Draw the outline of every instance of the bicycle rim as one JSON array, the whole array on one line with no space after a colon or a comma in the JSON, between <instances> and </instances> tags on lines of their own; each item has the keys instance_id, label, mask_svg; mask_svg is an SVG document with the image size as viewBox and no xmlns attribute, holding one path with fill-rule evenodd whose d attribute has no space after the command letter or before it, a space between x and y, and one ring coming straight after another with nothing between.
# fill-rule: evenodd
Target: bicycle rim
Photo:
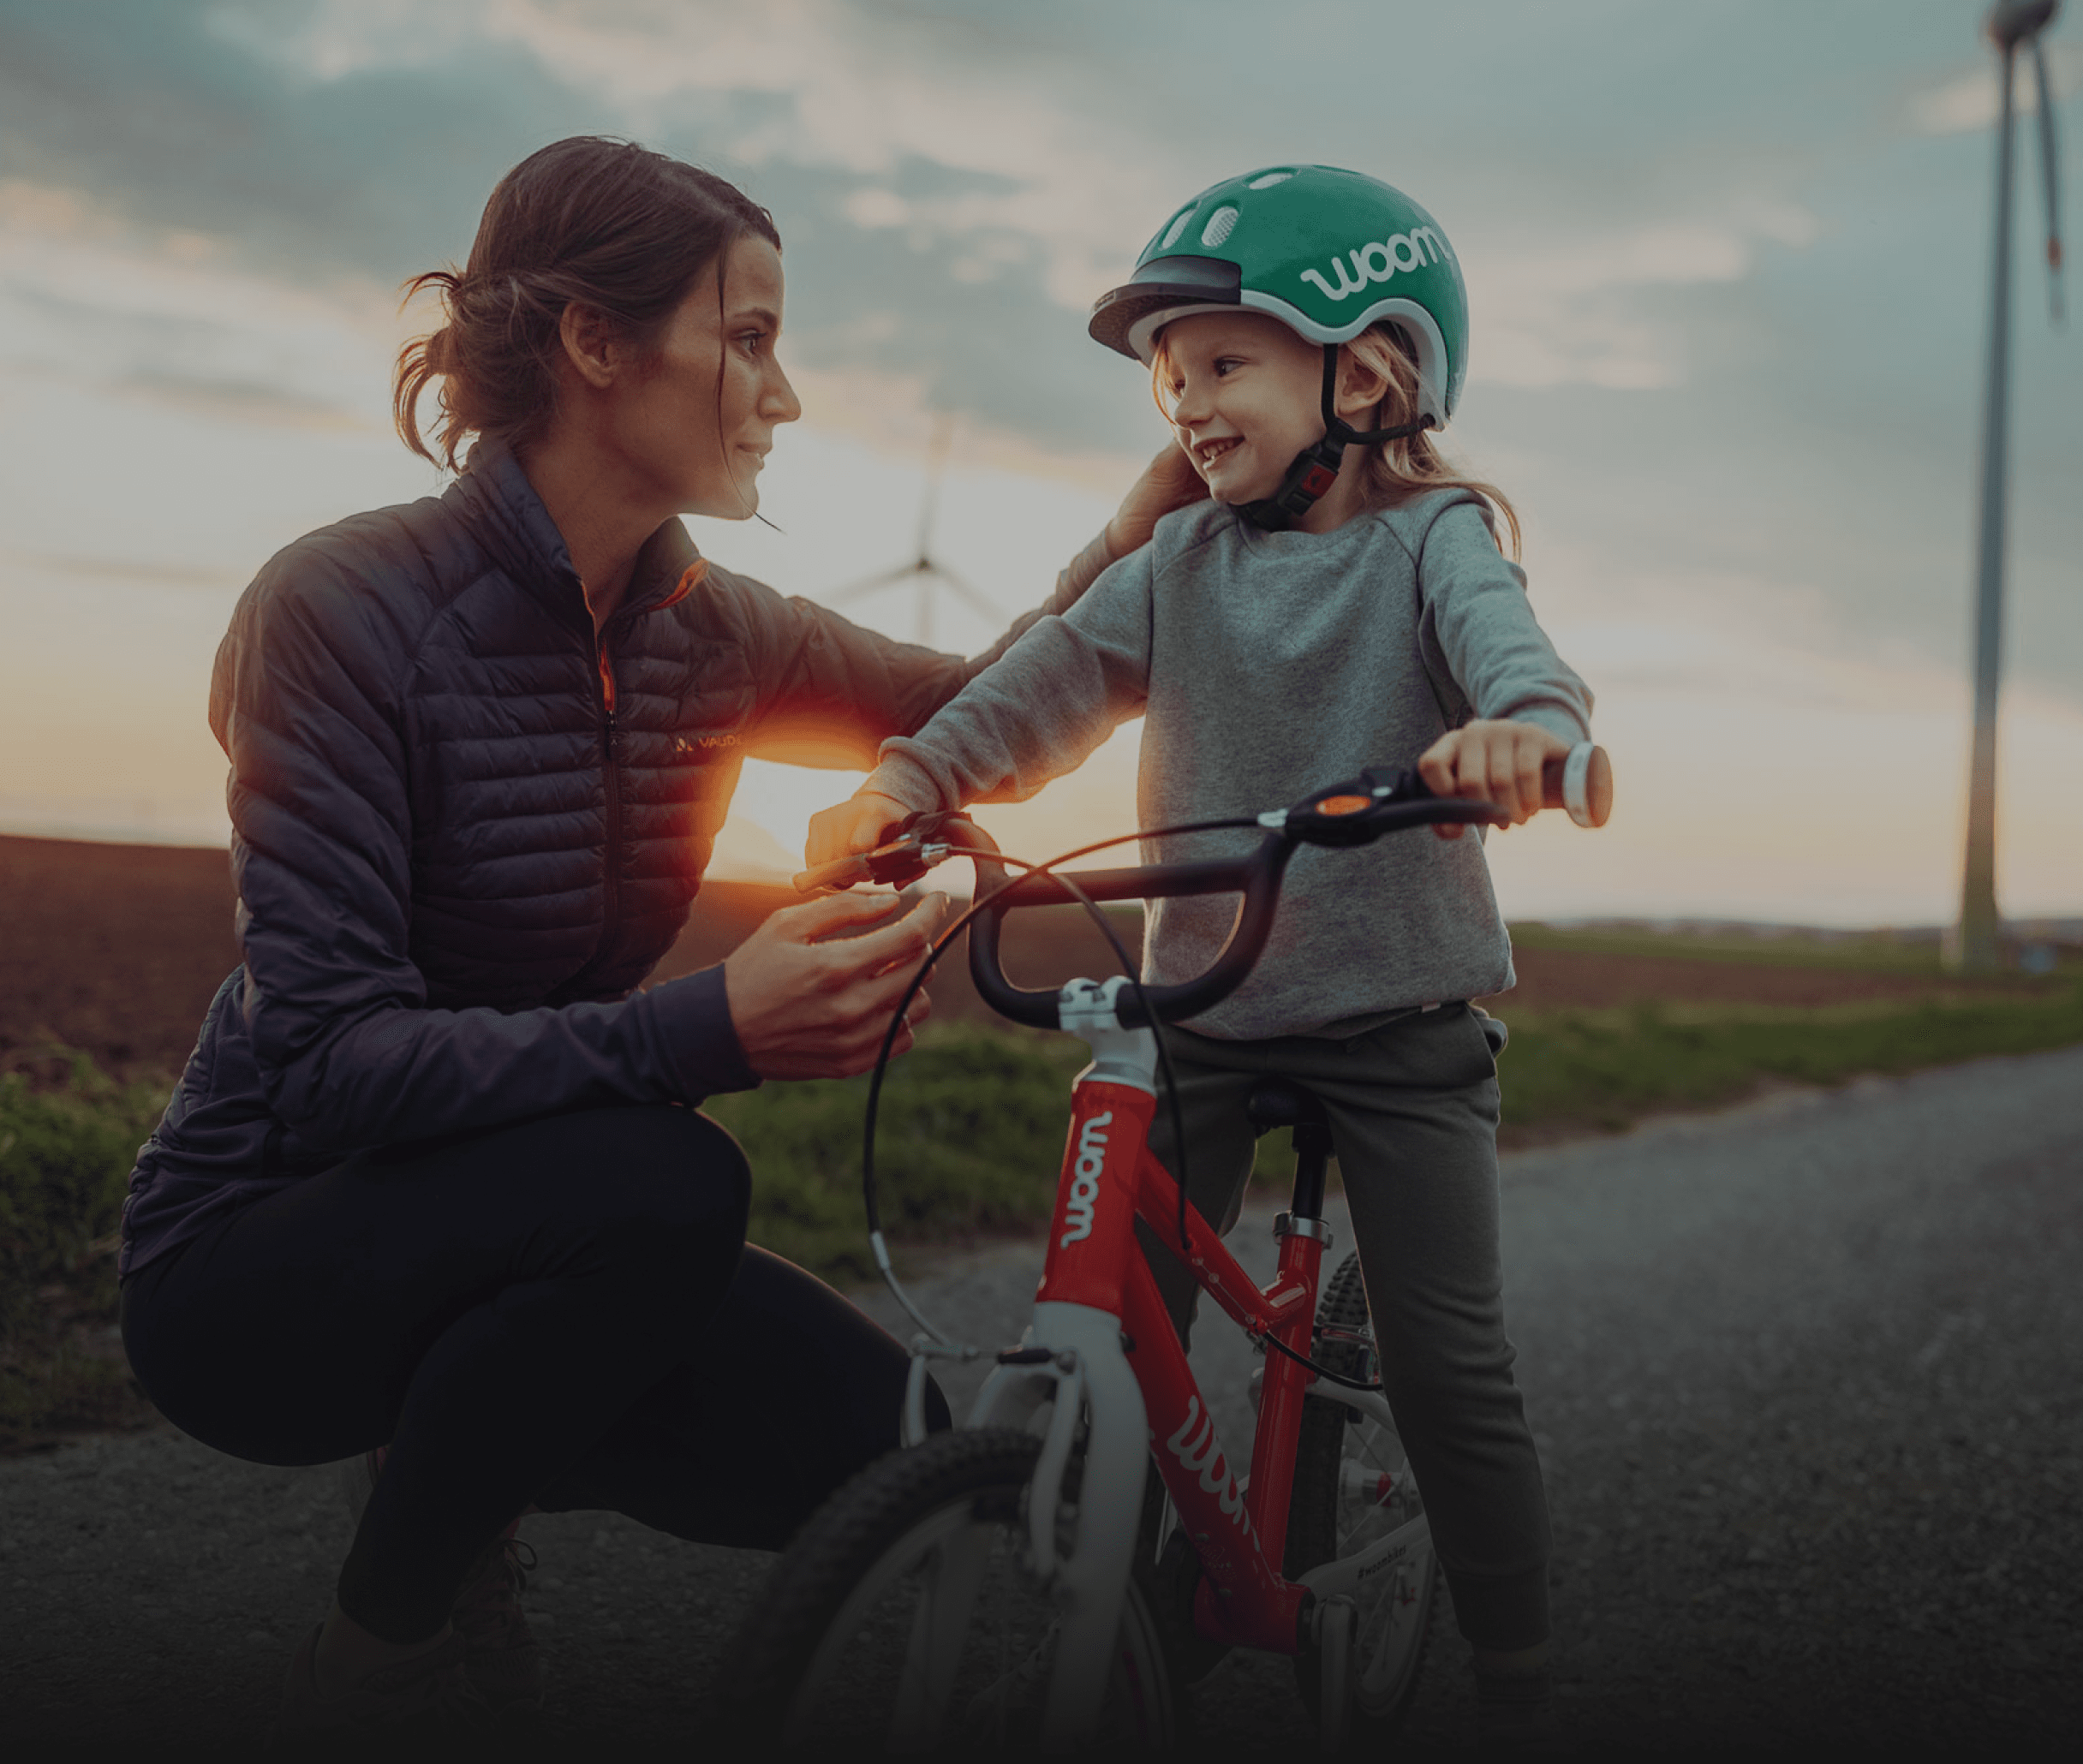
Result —
<instances>
[{"instance_id":1,"label":"bicycle rim","mask_svg":"<svg viewBox=\"0 0 2083 1764\"><path fill-rule=\"evenodd\" d=\"M1027 1570L1024 1489L1039 1441L1027 1435L971 1464L952 1463L958 1433L886 1460L874 1483L859 1487L851 1524L845 1490L812 1529L847 1546L795 1564L800 1580L821 1582L819 1596L801 1605L792 1636L775 1638L793 1664L781 1674L767 1730L786 1749L876 1753L1017 1754L1037 1744L1053 1662L1057 1612L1048 1593ZM1160 1750L1174 1741L1173 1690L1162 1635L1142 1588L1127 1588L1095 1746ZM809 1531L798 1547L820 1547Z\"/></svg>"}]
</instances>

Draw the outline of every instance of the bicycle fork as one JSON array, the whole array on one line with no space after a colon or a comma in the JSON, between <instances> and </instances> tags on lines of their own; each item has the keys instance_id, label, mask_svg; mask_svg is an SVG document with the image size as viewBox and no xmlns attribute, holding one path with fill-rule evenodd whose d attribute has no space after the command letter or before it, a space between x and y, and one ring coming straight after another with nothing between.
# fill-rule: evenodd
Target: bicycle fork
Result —
<instances>
[{"instance_id":1,"label":"bicycle fork","mask_svg":"<svg viewBox=\"0 0 2083 1764\"><path fill-rule=\"evenodd\" d=\"M1080 1076L1042 1286L1021 1347L993 1373L978 1396L969 1425L1028 1427L1044 1403L1054 1405L1028 1497L1029 1546L1034 1573L1050 1588L1061 1616L1054 1662L1042 1711L1042 1746L1064 1750L1086 1741L1096 1727L1106 1690L1137 1533L1149 1441L1143 1395L1125 1352L1119 1296L1137 1251L1133 1232L1138 1172L1155 1103L1155 1041L1149 1029L1122 1029L1113 1007L1122 980L1101 984L1075 980L1062 992L1061 1023L1091 1046L1095 1061ZM1066 1512L1062 1484L1082 1429L1084 1456L1070 1548L1059 1547L1058 1526Z\"/></svg>"}]
</instances>

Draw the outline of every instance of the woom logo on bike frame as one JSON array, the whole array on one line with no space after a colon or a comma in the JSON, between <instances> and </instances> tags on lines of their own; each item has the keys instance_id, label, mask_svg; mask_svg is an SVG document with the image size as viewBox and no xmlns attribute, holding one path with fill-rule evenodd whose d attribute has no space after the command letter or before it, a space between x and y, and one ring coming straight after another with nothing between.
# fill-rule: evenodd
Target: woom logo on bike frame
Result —
<instances>
[{"instance_id":1,"label":"woom logo on bike frame","mask_svg":"<svg viewBox=\"0 0 2083 1764\"><path fill-rule=\"evenodd\" d=\"M1065 1210L1066 1230L1059 1239L1059 1249L1089 1237L1094 1225L1096 1203L1107 1141L1104 1129L1113 1119L1113 1111L1098 1112L1085 1122L1080 1132L1073 1181Z\"/></svg>"},{"instance_id":2,"label":"woom logo on bike frame","mask_svg":"<svg viewBox=\"0 0 2083 1764\"><path fill-rule=\"evenodd\" d=\"M1198 1396L1189 1396L1186 1418L1165 1444L1187 1473L1196 1475L1203 1492L1217 1496L1220 1510L1234 1522L1256 1547L1256 1534L1244 1508L1244 1496L1227 1463L1215 1430L1212 1415L1203 1411Z\"/></svg>"}]
</instances>

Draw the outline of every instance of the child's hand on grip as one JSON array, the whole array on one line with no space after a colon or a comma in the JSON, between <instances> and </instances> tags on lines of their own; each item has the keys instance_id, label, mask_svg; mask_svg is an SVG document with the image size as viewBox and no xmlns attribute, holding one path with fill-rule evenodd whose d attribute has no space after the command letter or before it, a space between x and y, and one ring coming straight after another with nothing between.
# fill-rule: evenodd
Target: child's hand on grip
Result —
<instances>
[{"instance_id":1,"label":"child's hand on grip","mask_svg":"<svg viewBox=\"0 0 2083 1764\"><path fill-rule=\"evenodd\" d=\"M864 791L812 817L805 847L805 866L810 869L875 849L886 842L910 811L896 800L872 792Z\"/></svg>"},{"instance_id":2,"label":"child's hand on grip","mask_svg":"<svg viewBox=\"0 0 2083 1764\"><path fill-rule=\"evenodd\" d=\"M1418 760L1418 771L1433 794L1491 802L1509 815L1513 825L1525 822L1543 806L1543 766L1569 754L1571 744L1539 725L1522 721L1491 719L1473 721L1441 736ZM1443 838L1459 838L1465 828L1455 824L1435 825L1434 832Z\"/></svg>"}]
</instances>

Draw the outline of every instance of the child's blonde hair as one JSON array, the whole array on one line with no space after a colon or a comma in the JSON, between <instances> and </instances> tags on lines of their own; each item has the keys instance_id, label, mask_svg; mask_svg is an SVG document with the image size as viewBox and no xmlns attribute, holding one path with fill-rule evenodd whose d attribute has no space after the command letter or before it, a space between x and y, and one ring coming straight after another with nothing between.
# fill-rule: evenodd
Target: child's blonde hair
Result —
<instances>
[{"instance_id":1,"label":"child's blonde hair","mask_svg":"<svg viewBox=\"0 0 2083 1764\"><path fill-rule=\"evenodd\" d=\"M1496 486L1459 474L1443 459L1427 432L1420 431L1406 438L1365 444L1364 489L1370 506L1393 506L1415 495L1438 489L1465 489L1486 500L1501 517L1509 535L1509 556L1516 561L1521 556L1521 527L1511 502ZM1370 327L1340 347L1382 377L1389 388L1370 420L1354 426L1369 429L1397 427L1412 421L1418 407L1418 383L1415 359L1393 321L1383 320ZM1164 334L1161 331L1155 343L1152 361L1152 393L1168 423L1172 416L1165 397L1171 364Z\"/></svg>"}]
</instances>

